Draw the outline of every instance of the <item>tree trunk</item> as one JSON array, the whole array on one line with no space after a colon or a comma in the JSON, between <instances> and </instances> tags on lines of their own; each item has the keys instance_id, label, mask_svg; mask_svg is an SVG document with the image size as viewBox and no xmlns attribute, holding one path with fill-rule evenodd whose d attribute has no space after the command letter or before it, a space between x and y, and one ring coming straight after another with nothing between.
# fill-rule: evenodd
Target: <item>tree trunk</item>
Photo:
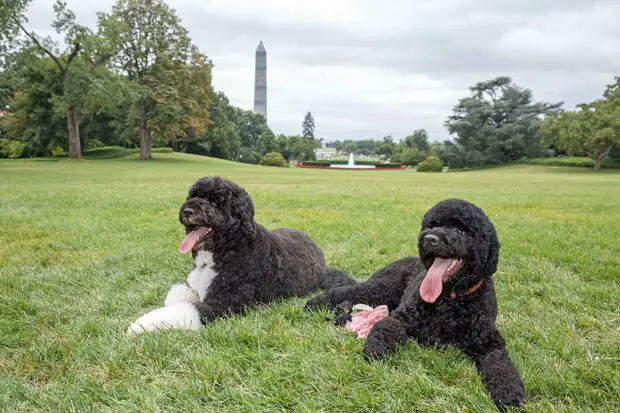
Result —
<instances>
[{"instance_id":1,"label":"tree trunk","mask_svg":"<svg viewBox=\"0 0 620 413\"><path fill-rule=\"evenodd\" d=\"M79 124L76 109L70 105L67 109L68 135L69 143L69 158L72 159L82 159L82 158L79 129Z\"/></svg>"},{"instance_id":2,"label":"tree trunk","mask_svg":"<svg viewBox=\"0 0 620 413\"><path fill-rule=\"evenodd\" d=\"M600 171L601 164L601 160L602 156L597 156L593 158L594 164L594 170L598 171L599 169Z\"/></svg>"},{"instance_id":3,"label":"tree trunk","mask_svg":"<svg viewBox=\"0 0 620 413\"><path fill-rule=\"evenodd\" d=\"M145 119L142 119L140 125L140 138L141 142L140 159L145 160L151 158L151 152L152 144L148 127Z\"/></svg>"}]
</instances>

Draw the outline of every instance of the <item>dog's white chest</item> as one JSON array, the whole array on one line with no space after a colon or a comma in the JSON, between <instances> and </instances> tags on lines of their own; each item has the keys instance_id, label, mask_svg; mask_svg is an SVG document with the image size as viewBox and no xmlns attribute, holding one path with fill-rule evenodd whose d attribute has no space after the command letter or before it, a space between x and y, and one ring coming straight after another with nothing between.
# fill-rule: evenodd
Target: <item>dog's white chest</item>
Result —
<instances>
[{"instance_id":1,"label":"dog's white chest","mask_svg":"<svg viewBox=\"0 0 620 413\"><path fill-rule=\"evenodd\" d=\"M208 289L213 280L218 274L213 268L214 266L214 262L212 253L205 251L199 251L194 261L195 267L188 276L187 283L191 289L197 293L201 301L203 301L206 295Z\"/></svg>"}]
</instances>

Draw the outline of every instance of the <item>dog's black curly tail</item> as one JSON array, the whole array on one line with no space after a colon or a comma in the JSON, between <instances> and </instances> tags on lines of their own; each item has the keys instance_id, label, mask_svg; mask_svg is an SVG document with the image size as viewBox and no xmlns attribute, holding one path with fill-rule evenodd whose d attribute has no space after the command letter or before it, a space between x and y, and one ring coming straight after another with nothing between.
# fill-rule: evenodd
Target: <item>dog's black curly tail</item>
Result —
<instances>
[{"instance_id":1,"label":"dog's black curly tail","mask_svg":"<svg viewBox=\"0 0 620 413\"><path fill-rule=\"evenodd\" d=\"M344 286L348 286L357 284L357 282L353 279L345 272L337 270L330 268L326 268L323 280L322 289L329 290L336 287Z\"/></svg>"}]
</instances>

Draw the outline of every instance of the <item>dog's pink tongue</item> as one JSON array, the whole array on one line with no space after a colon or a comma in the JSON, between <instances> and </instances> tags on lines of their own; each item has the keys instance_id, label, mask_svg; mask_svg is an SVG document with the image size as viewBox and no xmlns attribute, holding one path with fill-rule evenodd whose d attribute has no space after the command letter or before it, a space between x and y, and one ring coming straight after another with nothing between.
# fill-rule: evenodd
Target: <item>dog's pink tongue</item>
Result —
<instances>
[{"instance_id":1,"label":"dog's pink tongue","mask_svg":"<svg viewBox=\"0 0 620 413\"><path fill-rule=\"evenodd\" d=\"M180 244L178 249L180 253L185 254L191 251L200 238L204 233L208 231L208 227L200 227L195 230L189 233Z\"/></svg>"},{"instance_id":2,"label":"dog's pink tongue","mask_svg":"<svg viewBox=\"0 0 620 413\"><path fill-rule=\"evenodd\" d=\"M443 277L454 260L452 259L441 258L436 257L432 265L428 270L426 275L420 287L420 296L425 302L434 303L441 294L443 285Z\"/></svg>"}]
</instances>

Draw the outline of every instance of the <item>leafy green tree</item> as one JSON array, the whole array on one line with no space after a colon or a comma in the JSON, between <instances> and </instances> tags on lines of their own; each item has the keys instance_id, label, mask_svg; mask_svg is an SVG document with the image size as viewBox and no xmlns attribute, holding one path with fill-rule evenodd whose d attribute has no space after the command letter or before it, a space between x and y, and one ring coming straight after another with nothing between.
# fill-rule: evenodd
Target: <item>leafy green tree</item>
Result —
<instances>
[{"instance_id":1,"label":"leafy green tree","mask_svg":"<svg viewBox=\"0 0 620 413\"><path fill-rule=\"evenodd\" d=\"M604 93L604 97L611 102L616 102L613 104L620 104L620 76L616 76L614 79L614 83L608 85ZM610 153L611 162L615 165L620 165L620 144L616 144Z\"/></svg>"},{"instance_id":2,"label":"leafy green tree","mask_svg":"<svg viewBox=\"0 0 620 413\"><path fill-rule=\"evenodd\" d=\"M318 146L317 140L313 139L301 137L294 142L293 152L297 154L297 160L301 161L316 160L316 150Z\"/></svg>"},{"instance_id":3,"label":"leafy green tree","mask_svg":"<svg viewBox=\"0 0 620 413\"><path fill-rule=\"evenodd\" d=\"M277 148L277 144L275 136L271 130L266 126L260 136L258 143L258 152L262 155L266 154L266 153L275 151Z\"/></svg>"},{"instance_id":4,"label":"leafy green tree","mask_svg":"<svg viewBox=\"0 0 620 413\"><path fill-rule=\"evenodd\" d=\"M337 141L334 141L333 146L336 150L336 152L337 154L343 150L345 145L346 145L345 143L339 140L335 140Z\"/></svg>"},{"instance_id":5,"label":"leafy green tree","mask_svg":"<svg viewBox=\"0 0 620 413\"><path fill-rule=\"evenodd\" d=\"M288 150L288 138L287 136L283 134L279 134L276 138L276 143L277 151L282 154L286 161L288 162L292 159Z\"/></svg>"},{"instance_id":6,"label":"leafy green tree","mask_svg":"<svg viewBox=\"0 0 620 413\"><path fill-rule=\"evenodd\" d=\"M26 13L29 3L33 0L4 0L0 2L0 66L6 67L6 58L10 56L11 52L15 46L21 32L24 28L24 24L28 21L26 17Z\"/></svg>"},{"instance_id":7,"label":"leafy green tree","mask_svg":"<svg viewBox=\"0 0 620 413\"><path fill-rule=\"evenodd\" d=\"M594 170L600 170L602 159L609 155L615 145L620 145L620 103L613 98L613 94L608 94L612 99L603 99L590 103L578 105L579 110L572 112L563 112L556 116L547 116L541 128L544 143L554 146L571 154L579 154L584 153L594 161Z\"/></svg>"},{"instance_id":8,"label":"leafy green tree","mask_svg":"<svg viewBox=\"0 0 620 413\"><path fill-rule=\"evenodd\" d=\"M420 129L415 131L411 137L413 141L414 145L420 152L426 153L430 150L428 132L424 129Z\"/></svg>"},{"instance_id":9,"label":"leafy green tree","mask_svg":"<svg viewBox=\"0 0 620 413\"><path fill-rule=\"evenodd\" d=\"M276 140L276 145L278 152L282 154L284 158L288 161L294 160L299 161L316 160L316 155L315 150L317 147L317 143L314 139L310 139L299 136L291 136L279 135Z\"/></svg>"},{"instance_id":10,"label":"leafy green tree","mask_svg":"<svg viewBox=\"0 0 620 413\"><path fill-rule=\"evenodd\" d=\"M604 98L608 100L619 100L620 98L620 76L616 76L614 79L614 83L607 85L606 89L604 93Z\"/></svg>"},{"instance_id":11,"label":"leafy green tree","mask_svg":"<svg viewBox=\"0 0 620 413\"><path fill-rule=\"evenodd\" d=\"M3 73L13 81L14 92L7 102L8 109L4 116L0 118L0 125L2 129L4 138L21 142L25 145L22 156L49 156L53 148L59 146L67 148L67 130L66 123L63 118L58 117L54 105L55 96L62 94L63 85L55 65L50 58L41 58L34 56L29 50L13 55L11 67Z\"/></svg>"},{"instance_id":12,"label":"leafy green tree","mask_svg":"<svg viewBox=\"0 0 620 413\"><path fill-rule=\"evenodd\" d=\"M251 164L255 164L259 163L261 159L261 155L257 151L252 148L246 147L241 147L237 156L237 161L239 162Z\"/></svg>"},{"instance_id":13,"label":"leafy green tree","mask_svg":"<svg viewBox=\"0 0 620 413\"><path fill-rule=\"evenodd\" d=\"M377 152L375 152L376 146L376 142L372 139L362 139L355 141L355 143L357 148L356 153L366 155L373 155Z\"/></svg>"},{"instance_id":14,"label":"leafy green tree","mask_svg":"<svg viewBox=\"0 0 620 413\"><path fill-rule=\"evenodd\" d=\"M348 155L352 153L355 153L358 149L356 144L352 142L349 142L343 147L342 152Z\"/></svg>"},{"instance_id":15,"label":"leafy green tree","mask_svg":"<svg viewBox=\"0 0 620 413\"><path fill-rule=\"evenodd\" d=\"M314 139L315 124L314 119L311 113L309 111L305 116L302 126L302 136L305 138Z\"/></svg>"},{"instance_id":16,"label":"leafy green tree","mask_svg":"<svg viewBox=\"0 0 620 413\"><path fill-rule=\"evenodd\" d=\"M542 122L541 118L545 115L558 112L561 103L534 102L532 92L514 84L510 77L498 77L491 80L478 83L470 88L471 96L460 99L445 123L449 133L454 136L455 145L445 149L452 152L456 148L462 148L462 154L472 153L464 159L466 166L471 166L468 161L475 160L478 164L481 159L483 164L495 164L507 162L530 156L540 156L542 148L538 131Z\"/></svg>"},{"instance_id":17,"label":"leafy green tree","mask_svg":"<svg viewBox=\"0 0 620 413\"><path fill-rule=\"evenodd\" d=\"M22 140L26 146L23 156L49 156L53 150L59 147L65 151L69 150L65 105L66 101L65 96L70 96L79 119L80 147L85 147L92 139L98 139L109 145L125 145L122 135L117 132L117 124L122 123L126 115L125 90L126 83L123 78L109 71L103 66L94 68L82 53L73 62L71 82L63 82L56 65L49 56L37 53L38 49L34 47L28 47L10 55L10 63L0 75L0 90L6 90L10 96L6 102L4 119L0 118L0 125L6 138ZM9 86L3 87L3 78L10 82Z\"/></svg>"},{"instance_id":18,"label":"leafy green tree","mask_svg":"<svg viewBox=\"0 0 620 413\"><path fill-rule=\"evenodd\" d=\"M451 168L457 169L461 169L466 167L465 159L467 154L464 148L455 144L454 142L450 141L444 141L442 148L437 152L440 159L443 163Z\"/></svg>"},{"instance_id":19,"label":"leafy green tree","mask_svg":"<svg viewBox=\"0 0 620 413\"><path fill-rule=\"evenodd\" d=\"M396 146L393 140L392 136L387 136L383 138L383 141L377 143L376 145L375 154L383 156L390 158L395 150Z\"/></svg>"},{"instance_id":20,"label":"leafy green tree","mask_svg":"<svg viewBox=\"0 0 620 413\"><path fill-rule=\"evenodd\" d=\"M258 143L262 133L267 126L266 122L263 116L250 111L244 110L237 108L237 121L241 136L241 144L245 147L256 149L258 147Z\"/></svg>"},{"instance_id":21,"label":"leafy green tree","mask_svg":"<svg viewBox=\"0 0 620 413\"><path fill-rule=\"evenodd\" d=\"M156 139L163 141L173 141L187 134L200 136L210 123L208 116L208 105L211 92L211 61L192 46L188 33L173 10L161 0L117 0L111 15L100 15L100 28L110 43L116 46L116 53L113 60L115 67L131 82L134 96L129 113L130 127L139 130L140 159L151 158L151 149ZM224 139L239 133L226 125L217 126Z\"/></svg>"},{"instance_id":22,"label":"leafy green tree","mask_svg":"<svg viewBox=\"0 0 620 413\"><path fill-rule=\"evenodd\" d=\"M425 154L421 152L415 147L409 147L405 145L399 147L391 159L394 162L399 162L405 165L414 166L425 159Z\"/></svg>"},{"instance_id":23,"label":"leafy green tree","mask_svg":"<svg viewBox=\"0 0 620 413\"><path fill-rule=\"evenodd\" d=\"M0 12L6 13L0 20L0 38L14 38L18 32L26 36L32 47L50 58L55 65L62 83L62 90L56 97L56 106L62 106L66 117L69 146L69 158L74 159L81 159L80 124L80 111L87 103L83 100L94 96L88 94L90 83L93 77L93 72L111 56L111 52L106 48L106 44L102 42L86 27L76 23L74 13L66 7L66 1L56 0L53 7L56 17L52 25L56 32L65 35L65 41L68 46L66 50L60 54L57 50L57 45L49 38L42 39L35 33L28 30L25 26L25 12L29 0L18 0L10 6L4 5L0 7Z\"/></svg>"},{"instance_id":24,"label":"leafy green tree","mask_svg":"<svg viewBox=\"0 0 620 413\"><path fill-rule=\"evenodd\" d=\"M164 144L168 143L175 148L175 142L192 140L196 141L200 139L212 122L209 118L209 106L213 95L212 82L212 63L207 56L199 52L196 47L192 47L187 62L178 62L170 73L170 80L176 83L176 90L167 88L160 95L160 100L165 98L167 102L172 102L172 105L166 104L177 110L176 116L166 118L160 123L154 123L158 128L159 134L165 138ZM233 113L231 116L236 117Z\"/></svg>"},{"instance_id":25,"label":"leafy green tree","mask_svg":"<svg viewBox=\"0 0 620 413\"><path fill-rule=\"evenodd\" d=\"M224 93L220 91L214 94L211 100L210 120L214 123L207 131L204 136L210 155L216 157L224 159L238 159L239 151L241 147L241 139L239 127L237 126L236 111Z\"/></svg>"}]
</instances>

